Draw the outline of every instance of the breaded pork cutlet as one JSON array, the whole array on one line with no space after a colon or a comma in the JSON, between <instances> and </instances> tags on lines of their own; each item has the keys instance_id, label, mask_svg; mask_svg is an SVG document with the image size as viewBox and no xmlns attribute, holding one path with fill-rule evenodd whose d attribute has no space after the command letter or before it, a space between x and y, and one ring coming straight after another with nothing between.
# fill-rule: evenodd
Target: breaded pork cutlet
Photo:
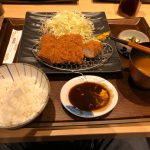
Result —
<instances>
[{"instance_id":1,"label":"breaded pork cutlet","mask_svg":"<svg viewBox=\"0 0 150 150\"><path fill-rule=\"evenodd\" d=\"M78 35L79 34L64 35L59 37L55 37L55 36L48 34L46 34L42 36L40 43L40 49L38 53L38 56L44 60L49 63L57 64L70 63L76 63L81 64L84 57L83 51L83 47L82 36Z\"/></svg>"},{"instance_id":2,"label":"breaded pork cutlet","mask_svg":"<svg viewBox=\"0 0 150 150\"><path fill-rule=\"evenodd\" d=\"M103 46L99 41L95 41L93 40L86 42L88 43L83 43L82 35L76 34L65 35L57 37L53 35L49 34L44 34L46 35L43 35L40 41L40 49L38 53L38 56L42 59L46 61L48 63L55 64L74 63L78 64L82 64L83 62L84 57L90 58L94 58L95 57L99 54L101 53Z\"/></svg>"},{"instance_id":3,"label":"breaded pork cutlet","mask_svg":"<svg viewBox=\"0 0 150 150\"><path fill-rule=\"evenodd\" d=\"M85 57L89 58L93 58L96 57L100 52L101 54L101 51L103 47L102 43L98 41L96 41L92 40L84 44L83 51L83 52L85 56Z\"/></svg>"}]
</instances>

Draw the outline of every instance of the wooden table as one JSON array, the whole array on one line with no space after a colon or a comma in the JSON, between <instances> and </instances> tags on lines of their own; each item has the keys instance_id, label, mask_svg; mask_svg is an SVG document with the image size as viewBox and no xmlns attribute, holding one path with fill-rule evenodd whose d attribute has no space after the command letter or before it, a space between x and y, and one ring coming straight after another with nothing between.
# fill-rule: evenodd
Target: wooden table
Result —
<instances>
[{"instance_id":1,"label":"wooden table","mask_svg":"<svg viewBox=\"0 0 150 150\"><path fill-rule=\"evenodd\" d=\"M150 122L141 122L139 123L131 123L115 124L108 125L106 124L91 128L90 129L85 126L81 128L65 129L61 129L37 128L23 128L15 130L0 130L0 141L1 143L6 142L10 142L31 141L56 140L82 139L95 138L117 137L138 136L145 136L149 137L150 135ZM4 5L5 12L4 16L7 17L20 18L24 18L25 16L26 11L51 11L68 10L93 11L105 11L106 15L108 19L121 18L123 17L117 15L116 11L118 6L118 4L112 4L97 3L93 3L92 0L79 0L78 4L76 6L75 4L71 5L72 4L66 5ZM139 13L136 15L139 17L145 17L145 18L149 25L150 25L150 18L149 16L150 12L150 8L149 10L150 5L143 4L140 9Z\"/></svg>"},{"instance_id":2,"label":"wooden table","mask_svg":"<svg viewBox=\"0 0 150 150\"><path fill-rule=\"evenodd\" d=\"M72 10L87 11L91 12L96 11L104 11L106 14L108 19L121 18L123 17L117 15L117 12L118 4L112 3L101 3L95 2L94 4L93 0L79 0L77 4L59 5L4 5L5 13L5 17L24 18L25 16L26 11L36 11L34 12L40 11L38 12L44 11L42 12L48 11L52 12L56 11L65 10ZM145 17L145 18L149 25L150 23L150 16L149 18L150 10L150 5L148 4L142 4L139 11L137 15L137 17Z\"/></svg>"}]
</instances>

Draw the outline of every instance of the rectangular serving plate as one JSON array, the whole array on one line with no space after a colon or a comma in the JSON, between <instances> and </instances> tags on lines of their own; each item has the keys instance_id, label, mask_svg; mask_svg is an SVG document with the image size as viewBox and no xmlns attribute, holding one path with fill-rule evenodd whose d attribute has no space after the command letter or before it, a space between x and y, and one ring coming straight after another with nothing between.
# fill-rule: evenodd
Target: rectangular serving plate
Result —
<instances>
[{"instance_id":1,"label":"rectangular serving plate","mask_svg":"<svg viewBox=\"0 0 150 150\"><path fill-rule=\"evenodd\" d=\"M45 73L50 74L71 74L73 73L69 70L67 71L57 70L59 69L54 69L45 65L44 65L35 58L32 52L33 47L37 44L37 42L41 36L40 28L42 23L45 19L54 15L54 11L53 13L43 12L27 12L26 14L24 27L23 30L22 37L20 42L20 46L18 50L18 54L17 59L18 62L29 63L34 65L42 69ZM104 42L108 43L113 49L113 53L111 57L103 66L81 71L82 73L86 74L91 73L89 74L96 73L109 73L120 72L121 70L121 66L120 59L118 53L116 49L115 42L109 39ZM94 27L95 25L95 34L100 34L105 32L110 31L109 25L104 12L85 12L83 13L92 19L92 20L96 20L98 21L93 21Z\"/></svg>"}]
</instances>

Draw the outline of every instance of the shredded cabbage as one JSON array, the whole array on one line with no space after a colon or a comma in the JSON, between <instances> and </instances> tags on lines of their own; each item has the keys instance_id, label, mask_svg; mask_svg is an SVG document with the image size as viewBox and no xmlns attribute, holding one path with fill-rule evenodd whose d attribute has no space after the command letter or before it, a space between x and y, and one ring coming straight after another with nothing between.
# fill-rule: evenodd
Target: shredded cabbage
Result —
<instances>
[{"instance_id":1,"label":"shredded cabbage","mask_svg":"<svg viewBox=\"0 0 150 150\"><path fill-rule=\"evenodd\" d=\"M80 34L83 38L84 41L86 41L90 40L94 38L93 36L94 26L92 22L89 18L85 17L85 15L79 12L75 11L66 11L62 12L57 12L53 17L46 19L42 26L42 30L44 34L48 33L52 34L56 36L61 36L67 34Z\"/></svg>"}]
</instances>

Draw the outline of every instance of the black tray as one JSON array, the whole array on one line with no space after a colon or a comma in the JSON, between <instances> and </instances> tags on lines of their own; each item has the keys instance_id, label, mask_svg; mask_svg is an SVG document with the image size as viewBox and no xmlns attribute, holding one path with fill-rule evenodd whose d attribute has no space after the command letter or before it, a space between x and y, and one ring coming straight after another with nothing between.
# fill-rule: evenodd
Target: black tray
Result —
<instances>
[{"instance_id":1,"label":"black tray","mask_svg":"<svg viewBox=\"0 0 150 150\"><path fill-rule=\"evenodd\" d=\"M32 49L39 39L41 35L40 28L40 26L42 22L41 20L45 19L45 17L49 17L55 13L38 12L34 13L30 12L27 12L26 14L24 27L19 49L18 50L18 54L17 61L20 62L29 63L34 65L42 69L45 73L50 74L56 74L73 73L69 71L64 71L58 70L48 67L37 61L37 59L33 56ZM98 68L95 68L88 70L81 71L81 72L86 74L88 73L92 74L93 73L109 73L120 72L121 70L121 65L120 60L114 41L110 40L106 40L105 42L111 45L113 49L113 54L109 60L102 66ZM93 21L94 25L97 30L96 33L97 34L104 33L102 32L110 31L110 29L104 12L96 13L93 12L93 13L86 12L85 14L92 18L92 20L95 20L100 19L97 21ZM97 28L103 28L100 30Z\"/></svg>"}]
</instances>

